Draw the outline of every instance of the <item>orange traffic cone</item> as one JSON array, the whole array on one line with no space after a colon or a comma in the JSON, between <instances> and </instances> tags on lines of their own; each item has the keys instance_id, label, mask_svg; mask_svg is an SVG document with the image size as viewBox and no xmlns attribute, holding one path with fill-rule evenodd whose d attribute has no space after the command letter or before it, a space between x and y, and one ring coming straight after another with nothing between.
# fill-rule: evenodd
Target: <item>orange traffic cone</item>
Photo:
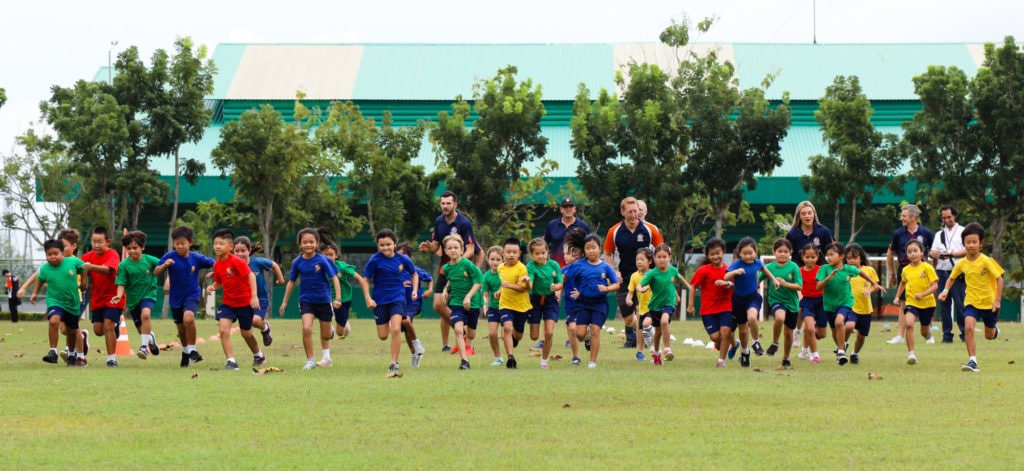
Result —
<instances>
[{"instance_id":1,"label":"orange traffic cone","mask_svg":"<svg viewBox=\"0 0 1024 471\"><path fill-rule=\"evenodd\" d=\"M116 344L115 354L118 356L129 356L134 354L130 346L130 342L124 316L122 314L120 321L120 329Z\"/></svg>"}]
</instances>

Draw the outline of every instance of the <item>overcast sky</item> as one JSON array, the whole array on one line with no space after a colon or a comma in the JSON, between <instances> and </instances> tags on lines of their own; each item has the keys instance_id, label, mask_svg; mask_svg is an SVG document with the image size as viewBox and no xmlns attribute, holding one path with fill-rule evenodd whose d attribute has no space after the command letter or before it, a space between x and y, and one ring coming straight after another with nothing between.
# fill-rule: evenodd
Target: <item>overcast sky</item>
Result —
<instances>
[{"instance_id":1,"label":"overcast sky","mask_svg":"<svg viewBox=\"0 0 1024 471\"><path fill-rule=\"evenodd\" d=\"M802 0L551 1L525 0L499 2L458 0L430 2L401 0L382 2L322 1L293 2L256 0L246 2L181 0L174 2L144 1L22 1L5 3L0 21L0 88L6 88L9 103L0 110L0 154L10 154L15 136L39 119L38 102L48 99L50 85L71 86L77 79L92 78L99 66L106 66L112 41L118 41L112 52L134 44L147 59L156 48L172 49L175 37L188 36L213 48L219 43L240 42L573 43L653 42L672 19L688 15L695 20L714 14L720 19L711 32L696 39L701 42L811 43L816 33L818 43L999 42L1007 35L1024 39L1024 0L929 1L907 0L817 0Z\"/></svg>"}]
</instances>

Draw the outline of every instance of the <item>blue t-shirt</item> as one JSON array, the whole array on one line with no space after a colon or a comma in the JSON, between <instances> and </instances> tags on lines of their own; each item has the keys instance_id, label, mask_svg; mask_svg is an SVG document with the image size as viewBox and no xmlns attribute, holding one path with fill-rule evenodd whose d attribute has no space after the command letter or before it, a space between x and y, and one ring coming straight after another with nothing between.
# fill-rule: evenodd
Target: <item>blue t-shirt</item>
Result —
<instances>
[{"instance_id":1,"label":"blue t-shirt","mask_svg":"<svg viewBox=\"0 0 1024 471\"><path fill-rule=\"evenodd\" d=\"M398 253L389 258L378 252L371 256L364 270L364 276L369 283L373 285L372 297L378 305L382 305L405 301L405 288L402 278L402 271L408 271L411 281L411 273L415 272L416 268L410 258L404 254Z\"/></svg>"},{"instance_id":2,"label":"blue t-shirt","mask_svg":"<svg viewBox=\"0 0 1024 471\"><path fill-rule=\"evenodd\" d=\"M747 296L756 292L758 287L758 280L757 275L765 266L760 259L755 259L753 263L747 264L740 259L736 259L731 263L727 269L728 273L741 267L745 270L745 274L736 276L732 280L734 284L734 295L741 296Z\"/></svg>"},{"instance_id":3,"label":"blue t-shirt","mask_svg":"<svg viewBox=\"0 0 1024 471\"><path fill-rule=\"evenodd\" d=\"M608 285L620 282L614 269L607 263L602 260L596 266L584 259L567 266L564 279L571 280L571 285L580 291L580 298L575 302L596 302L605 298L607 294L598 289L599 285Z\"/></svg>"},{"instance_id":4,"label":"blue t-shirt","mask_svg":"<svg viewBox=\"0 0 1024 471\"><path fill-rule=\"evenodd\" d=\"M269 299L267 283L264 275L264 271L269 271L273 270L273 262L267 259L259 257L253 257L251 255L248 264L252 272L255 274L257 287L257 298L261 301L268 301Z\"/></svg>"},{"instance_id":5,"label":"blue t-shirt","mask_svg":"<svg viewBox=\"0 0 1024 471\"><path fill-rule=\"evenodd\" d=\"M323 254L315 253L312 257L307 259L300 255L293 260L289 275L289 281L293 282L300 278L299 284L300 292L299 301L308 303L321 304L329 304L333 301L332 293L333 284L331 280L339 274L335 263Z\"/></svg>"},{"instance_id":6,"label":"blue t-shirt","mask_svg":"<svg viewBox=\"0 0 1024 471\"><path fill-rule=\"evenodd\" d=\"M161 265L168 260L174 260L174 264L166 268L167 275L170 279L169 303L172 308L181 308L188 301L194 301L198 302L201 298L201 290L199 282L199 270L212 268L215 261L211 258L196 252L190 251L187 257L183 257L175 251L170 251L159 260Z\"/></svg>"},{"instance_id":7,"label":"blue t-shirt","mask_svg":"<svg viewBox=\"0 0 1024 471\"><path fill-rule=\"evenodd\" d=\"M432 240L441 244L444 238L450 235L460 235L465 246L474 245L474 253L480 249L474 238L472 222L461 213L457 211L455 219L450 223L447 222L443 214L437 217L435 221L435 228L432 234ZM442 266L450 261L448 257L442 250L441 261Z\"/></svg>"},{"instance_id":8,"label":"blue t-shirt","mask_svg":"<svg viewBox=\"0 0 1024 471\"><path fill-rule=\"evenodd\" d=\"M400 271L400 275L402 279L403 285L407 282L411 283L407 286L405 286L405 298L407 305L415 303L421 303L423 291L422 288L422 283L431 282L432 278L429 272L419 267L415 267L415 271L418 275L421 286L417 287L413 287L411 284L412 273L405 270ZM417 299L415 302L410 298L414 288L417 288Z\"/></svg>"},{"instance_id":9,"label":"blue t-shirt","mask_svg":"<svg viewBox=\"0 0 1024 471\"><path fill-rule=\"evenodd\" d=\"M572 281L568 276L568 273L571 265L568 265L562 268L563 278L563 286L562 297L564 301L564 307L567 313L573 308L575 300L572 299L571 294L574 288Z\"/></svg>"}]
</instances>

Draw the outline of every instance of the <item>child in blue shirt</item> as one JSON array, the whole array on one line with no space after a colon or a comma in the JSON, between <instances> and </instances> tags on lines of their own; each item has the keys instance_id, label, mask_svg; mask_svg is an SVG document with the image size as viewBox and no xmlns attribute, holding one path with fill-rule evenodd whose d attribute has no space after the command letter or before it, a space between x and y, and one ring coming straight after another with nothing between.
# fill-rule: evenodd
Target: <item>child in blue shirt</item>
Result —
<instances>
[{"instance_id":1,"label":"child in blue shirt","mask_svg":"<svg viewBox=\"0 0 1024 471\"><path fill-rule=\"evenodd\" d=\"M569 265L564 278L570 280L574 288L570 295L574 297L576 317L576 336L578 340L586 340L588 331L590 335L590 358L587 368L596 368L596 362L600 347L600 335L608 314L608 302L607 293L616 291L619 287L620 280L615 270L608 263L601 259L601 242L599 237L593 234L583 236L583 230L574 228L566 234L566 244L584 255L584 259Z\"/></svg>"},{"instance_id":2,"label":"child in blue shirt","mask_svg":"<svg viewBox=\"0 0 1024 471\"><path fill-rule=\"evenodd\" d=\"M327 257L317 251L323 237L331 234L325 229L306 228L299 231L297 238L301 254L293 260L290 270L289 278L278 313L283 316L289 299L297 279L300 285L299 303L302 321L302 337L306 360L303 370L313 370L317 365L313 358L312 328L314 318L318 319L320 324L320 338L327 340L331 339L333 310L341 306L341 294L340 283L337 277L338 273L335 263ZM329 350L324 354L329 359ZM332 303L332 286L334 298Z\"/></svg>"},{"instance_id":3,"label":"child in blue shirt","mask_svg":"<svg viewBox=\"0 0 1024 471\"><path fill-rule=\"evenodd\" d=\"M201 297L201 291L199 279L200 270L212 268L214 264L214 259L190 250L194 240L194 230L187 226L180 226L172 230L171 236L174 249L163 256L154 271L154 276L160 276L167 270L170 288L168 294L172 315L183 349L180 367L184 368L202 361L203 357L196 350L196 332L195 317Z\"/></svg>"},{"instance_id":4,"label":"child in blue shirt","mask_svg":"<svg viewBox=\"0 0 1024 471\"><path fill-rule=\"evenodd\" d=\"M428 271L416 266L415 273L419 275L420 286L412 286L412 272L404 271L400 272L405 288L405 311L402 322L402 330L405 335L406 341L411 353L411 365L415 368L419 367L420 362L425 351L413 325L414 318L421 313L422 305L422 299L431 297L433 293L433 279ZM397 252L411 258L413 253L412 245L406 242L397 245ZM426 291L422 291L422 283L428 283ZM418 295L414 301L412 293L415 289ZM451 353L458 353L454 349Z\"/></svg>"},{"instance_id":5,"label":"child in blue shirt","mask_svg":"<svg viewBox=\"0 0 1024 471\"><path fill-rule=\"evenodd\" d=\"M382 341L391 338L391 362L389 366L389 373L398 373L400 369L398 360L401 344L401 325L405 310L405 287L400 273L404 270L413 273L411 280L412 286L419 286L419 276L410 258L402 254L396 252L397 236L389 228L378 232L376 236L378 252L370 258L364 270L364 277L373 287L373 296L366 285L363 286L367 307L373 310L378 336ZM413 290L411 296L414 301L420 298L417 290Z\"/></svg>"},{"instance_id":6,"label":"child in blue shirt","mask_svg":"<svg viewBox=\"0 0 1024 471\"><path fill-rule=\"evenodd\" d=\"M738 242L735 255L736 259L730 264L723 280L734 282L734 289L732 301L733 317L739 329L741 344L743 348L740 358L740 364L744 367L750 367L750 349L747 344L753 338L753 348L756 355L763 355L764 351L759 342L758 320L758 314L764 298L757 292L758 286L758 272L763 273L764 277L774 285L775 289L779 288L779 282L758 257L756 242L751 237L745 237Z\"/></svg>"}]
</instances>

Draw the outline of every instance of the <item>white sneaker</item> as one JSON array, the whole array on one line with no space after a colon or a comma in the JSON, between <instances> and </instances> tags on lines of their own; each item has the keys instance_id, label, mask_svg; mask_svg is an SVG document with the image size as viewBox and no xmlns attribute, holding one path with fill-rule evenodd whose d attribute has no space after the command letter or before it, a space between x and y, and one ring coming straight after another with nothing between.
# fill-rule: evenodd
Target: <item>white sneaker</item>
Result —
<instances>
[{"instance_id":1,"label":"white sneaker","mask_svg":"<svg viewBox=\"0 0 1024 471\"><path fill-rule=\"evenodd\" d=\"M302 369L305 370L310 370L314 369L317 365L316 364L313 360L308 360L305 364Z\"/></svg>"},{"instance_id":2,"label":"white sneaker","mask_svg":"<svg viewBox=\"0 0 1024 471\"><path fill-rule=\"evenodd\" d=\"M412 344L415 354L421 355L425 353L425 349L422 345L419 339L417 339L412 342Z\"/></svg>"},{"instance_id":3,"label":"white sneaker","mask_svg":"<svg viewBox=\"0 0 1024 471\"><path fill-rule=\"evenodd\" d=\"M316 362L316 366L323 367L330 367L334 364L333 363L331 358L322 358L321 360Z\"/></svg>"},{"instance_id":4,"label":"white sneaker","mask_svg":"<svg viewBox=\"0 0 1024 471\"><path fill-rule=\"evenodd\" d=\"M908 354L907 360L907 364L909 365L913 365L917 364L918 360L916 356L916 355L912 352Z\"/></svg>"},{"instance_id":5,"label":"white sneaker","mask_svg":"<svg viewBox=\"0 0 1024 471\"><path fill-rule=\"evenodd\" d=\"M811 359L811 355L809 352L805 352L801 351L797 356L797 358L801 360L810 361Z\"/></svg>"},{"instance_id":6,"label":"white sneaker","mask_svg":"<svg viewBox=\"0 0 1024 471\"><path fill-rule=\"evenodd\" d=\"M549 364L547 360L543 360L543 358L540 362L540 368L543 369L549 369Z\"/></svg>"},{"instance_id":7,"label":"white sneaker","mask_svg":"<svg viewBox=\"0 0 1024 471\"><path fill-rule=\"evenodd\" d=\"M891 339L886 342L886 343L891 344L900 344L904 343L904 338L901 336L897 335Z\"/></svg>"},{"instance_id":8,"label":"white sneaker","mask_svg":"<svg viewBox=\"0 0 1024 471\"><path fill-rule=\"evenodd\" d=\"M411 366L414 368L418 368L420 364L420 361L422 357L422 356L421 352L420 354L415 353L411 355Z\"/></svg>"},{"instance_id":9,"label":"white sneaker","mask_svg":"<svg viewBox=\"0 0 1024 471\"><path fill-rule=\"evenodd\" d=\"M927 339L925 343L928 344L935 344L935 340L934 335Z\"/></svg>"},{"instance_id":10,"label":"white sneaker","mask_svg":"<svg viewBox=\"0 0 1024 471\"><path fill-rule=\"evenodd\" d=\"M596 362L588 362L588 363L587 367L590 369L596 369L597 367L597 366Z\"/></svg>"}]
</instances>

